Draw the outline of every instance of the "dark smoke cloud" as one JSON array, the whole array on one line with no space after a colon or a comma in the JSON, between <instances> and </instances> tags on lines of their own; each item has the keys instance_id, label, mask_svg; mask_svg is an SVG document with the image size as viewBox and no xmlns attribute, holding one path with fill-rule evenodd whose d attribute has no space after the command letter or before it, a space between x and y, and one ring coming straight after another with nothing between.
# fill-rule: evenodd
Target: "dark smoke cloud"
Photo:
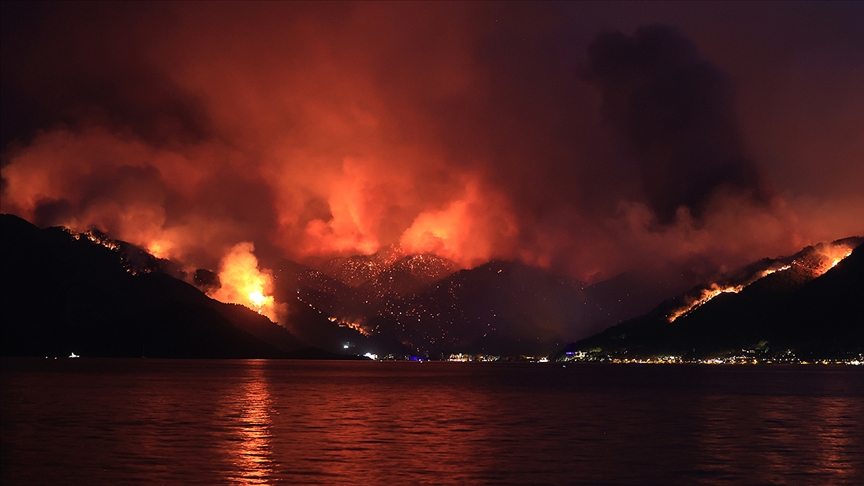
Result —
<instances>
[{"instance_id":1,"label":"dark smoke cloud","mask_svg":"<svg viewBox=\"0 0 864 486\"><path fill-rule=\"evenodd\" d=\"M3 100L11 105L9 110L3 109L2 145L15 138L30 140L35 129L45 129L59 124L72 125L85 120L98 126L129 129L152 144L183 143L199 141L212 135L206 110L199 98L173 81L169 75L144 57L144 44L152 41L152 25L170 21L164 10L152 8L143 3L125 3L109 8L93 3L39 2L5 2L3 8Z\"/></svg>"},{"instance_id":2,"label":"dark smoke cloud","mask_svg":"<svg viewBox=\"0 0 864 486\"><path fill-rule=\"evenodd\" d=\"M619 32L602 34L589 44L589 79L598 85L602 93L604 105L616 124L626 135L638 158L643 185L648 201L662 223L673 222L679 207L686 207L696 218L701 218L712 195L719 189L729 189L748 193L755 201L766 202L772 195L755 164L744 156L734 111L734 93L731 83L721 71L698 54L696 46L673 27L660 25L639 28L631 37Z\"/></svg>"}]
</instances>

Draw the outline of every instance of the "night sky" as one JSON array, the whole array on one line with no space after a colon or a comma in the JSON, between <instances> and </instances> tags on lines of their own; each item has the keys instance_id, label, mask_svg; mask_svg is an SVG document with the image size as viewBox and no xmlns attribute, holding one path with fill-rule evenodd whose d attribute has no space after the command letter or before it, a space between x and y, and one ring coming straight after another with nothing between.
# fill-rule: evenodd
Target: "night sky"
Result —
<instances>
[{"instance_id":1,"label":"night sky","mask_svg":"<svg viewBox=\"0 0 864 486\"><path fill-rule=\"evenodd\" d=\"M408 253L436 253L468 269L493 259L515 259L591 282L631 269L669 269L708 273L795 251L808 244L864 233L864 3L405 3L69 3L29 5L2 3L2 209L42 226L64 225L79 231L93 227L194 268L213 268L238 243L251 242L264 267L282 258L305 261L373 252L397 243Z\"/></svg>"}]
</instances>

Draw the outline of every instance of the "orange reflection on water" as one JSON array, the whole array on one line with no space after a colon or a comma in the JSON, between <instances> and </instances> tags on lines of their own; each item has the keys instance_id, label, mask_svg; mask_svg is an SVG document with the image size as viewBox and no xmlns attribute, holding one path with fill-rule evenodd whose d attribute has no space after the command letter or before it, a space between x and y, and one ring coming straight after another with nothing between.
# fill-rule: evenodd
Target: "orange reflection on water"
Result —
<instances>
[{"instance_id":1,"label":"orange reflection on water","mask_svg":"<svg viewBox=\"0 0 864 486\"><path fill-rule=\"evenodd\" d=\"M249 375L243 386L242 391L236 396L237 420L239 435L238 440L230 442L236 446L231 453L238 475L232 479L246 485L268 485L275 469L272 455L271 413L273 410L267 382L261 363L252 361L249 367Z\"/></svg>"},{"instance_id":2,"label":"orange reflection on water","mask_svg":"<svg viewBox=\"0 0 864 486\"><path fill-rule=\"evenodd\" d=\"M790 445L810 443L817 447L822 447L816 439L811 413L817 408L811 397L796 397L792 400L788 397L767 397L758 407L754 407L751 412L758 421L754 423L754 427L762 444L759 448L761 455L759 463L760 467L760 480L767 483L777 484L790 475L799 476L813 472L814 467L809 458L806 462L787 453Z\"/></svg>"},{"instance_id":3,"label":"orange reflection on water","mask_svg":"<svg viewBox=\"0 0 864 486\"><path fill-rule=\"evenodd\" d=\"M396 393L379 395L358 388L353 389L340 400L323 404L317 411L328 423L321 430L320 440L327 444L340 444L322 451L328 459L324 472L327 476L343 478L359 478L377 484L405 481L414 474L442 477L458 483L459 478L475 476L482 467L476 456L478 444L488 444L491 440L486 429L477 425L490 406L483 402L483 395L469 391L432 387L423 389L423 393L411 397ZM405 478L391 477L394 470L408 472ZM388 464L388 468L378 468L379 464Z\"/></svg>"},{"instance_id":4,"label":"orange reflection on water","mask_svg":"<svg viewBox=\"0 0 864 486\"><path fill-rule=\"evenodd\" d=\"M820 447L816 449L820 461L821 473L836 478L838 483L851 482L864 477L864 462L861 457L856 457L848 452L857 449L853 441L856 436L860 442L860 417L864 416L864 406L860 398L842 397L830 397L822 400L816 411L817 417L816 426Z\"/></svg>"},{"instance_id":5,"label":"orange reflection on water","mask_svg":"<svg viewBox=\"0 0 864 486\"><path fill-rule=\"evenodd\" d=\"M700 479L701 484L727 484L731 481L742 481L763 484L787 484L791 477L793 483L812 484L813 478L822 478L830 480L826 484L862 484L856 480L862 476L860 433L857 429L858 417L864 416L864 406L858 398L844 397L760 396L739 396L737 402L709 398L701 412L699 420L703 427L699 435L701 453L711 459L702 461L709 476ZM735 469L731 472L729 466L735 464Z\"/></svg>"},{"instance_id":6,"label":"orange reflection on water","mask_svg":"<svg viewBox=\"0 0 864 486\"><path fill-rule=\"evenodd\" d=\"M763 421L766 438L780 447L765 448L766 482L778 483L792 472L802 477L815 476L831 479L831 484L847 484L850 479L860 476L860 461L855 459L853 438L857 431L855 418L861 416L861 404L856 405L851 397L798 397L795 401L774 397L773 402L780 402L756 410ZM807 458L794 457L786 451L792 444L810 444L813 455Z\"/></svg>"},{"instance_id":7,"label":"orange reflection on water","mask_svg":"<svg viewBox=\"0 0 864 486\"><path fill-rule=\"evenodd\" d=\"M318 366L327 372L316 371L317 381L302 381L290 388L291 404L282 400L286 392L285 384L274 380L275 407L280 413L274 417L274 457L278 465L277 476L288 483L308 482L311 476L322 484L417 484L431 480L440 484L474 484L491 465L483 457L495 456L496 443L490 435L489 416L497 409L486 394L456 381L442 386L436 374L441 368L430 364L366 364L332 363ZM307 366L303 365L294 370L301 375Z\"/></svg>"}]
</instances>

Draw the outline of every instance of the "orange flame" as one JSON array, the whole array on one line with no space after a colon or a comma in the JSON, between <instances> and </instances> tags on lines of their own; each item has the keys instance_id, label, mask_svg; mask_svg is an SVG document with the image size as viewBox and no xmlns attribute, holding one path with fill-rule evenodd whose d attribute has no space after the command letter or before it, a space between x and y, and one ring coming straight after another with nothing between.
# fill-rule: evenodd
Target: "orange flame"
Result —
<instances>
[{"instance_id":1,"label":"orange flame","mask_svg":"<svg viewBox=\"0 0 864 486\"><path fill-rule=\"evenodd\" d=\"M157 258L162 259L168 259L172 257L172 251L174 246L172 242L165 240L156 240L148 245L147 250L150 254Z\"/></svg>"},{"instance_id":2,"label":"orange flame","mask_svg":"<svg viewBox=\"0 0 864 486\"><path fill-rule=\"evenodd\" d=\"M687 314L698 308L722 293L738 293L745 287L742 285L721 287L714 283L713 283L710 288L702 290L701 295L689 304L673 312L668 318L669 323L673 322L680 317Z\"/></svg>"},{"instance_id":3,"label":"orange flame","mask_svg":"<svg viewBox=\"0 0 864 486\"><path fill-rule=\"evenodd\" d=\"M844 244L838 244L836 245L825 245L817 248L818 253L828 259L828 264L819 269L822 270L819 274L823 274L834 267L851 254L854 248Z\"/></svg>"},{"instance_id":4,"label":"orange flame","mask_svg":"<svg viewBox=\"0 0 864 486\"><path fill-rule=\"evenodd\" d=\"M721 286L716 283L712 283L710 287L702 290L700 296L690 302L686 305L676 310L668 316L668 322L673 322L680 317L690 313L722 293L738 293L746 287L766 276L774 273L787 270L792 267L788 265L784 265L778 267L770 268L760 271L749 280L739 285L733 285Z\"/></svg>"},{"instance_id":5,"label":"orange flame","mask_svg":"<svg viewBox=\"0 0 864 486\"><path fill-rule=\"evenodd\" d=\"M811 255L807 257L795 260L791 263L810 273L813 279L824 274L836 266L843 260L850 255L854 249L854 245L844 242L839 243L821 243L815 246Z\"/></svg>"},{"instance_id":6,"label":"orange flame","mask_svg":"<svg viewBox=\"0 0 864 486\"><path fill-rule=\"evenodd\" d=\"M241 242L234 246L222 260L219 275L221 286L207 295L222 302L239 304L247 307L267 317L274 322L278 322L280 317L285 314L285 304L277 303L272 295L273 287L273 280L269 270L259 270L258 261L254 254L254 244L250 242Z\"/></svg>"}]
</instances>

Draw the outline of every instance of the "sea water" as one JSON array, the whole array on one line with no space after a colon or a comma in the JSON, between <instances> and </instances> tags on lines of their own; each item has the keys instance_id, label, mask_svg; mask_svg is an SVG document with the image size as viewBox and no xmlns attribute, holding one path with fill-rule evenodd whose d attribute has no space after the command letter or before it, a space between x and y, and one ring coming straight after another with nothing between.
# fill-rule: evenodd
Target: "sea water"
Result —
<instances>
[{"instance_id":1,"label":"sea water","mask_svg":"<svg viewBox=\"0 0 864 486\"><path fill-rule=\"evenodd\" d=\"M327 484L593 484L864 484L864 368L849 366L771 366L642 365L289 361L285 360L121 360L117 359L2 359L2 484Z\"/></svg>"}]
</instances>

